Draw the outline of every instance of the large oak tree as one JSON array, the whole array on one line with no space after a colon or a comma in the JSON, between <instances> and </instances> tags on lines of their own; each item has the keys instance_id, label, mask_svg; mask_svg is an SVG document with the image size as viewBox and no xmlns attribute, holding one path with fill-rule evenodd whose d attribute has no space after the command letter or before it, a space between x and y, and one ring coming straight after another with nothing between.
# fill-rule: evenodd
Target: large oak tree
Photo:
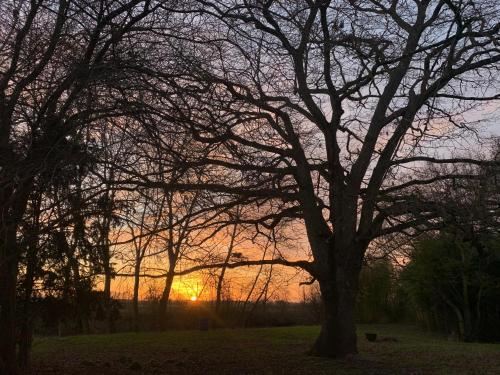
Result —
<instances>
[{"instance_id":1,"label":"large oak tree","mask_svg":"<svg viewBox=\"0 0 500 375\"><path fill-rule=\"evenodd\" d=\"M183 165L204 166L213 176L198 184L169 184L172 189L209 189L239 200L244 196L261 208L247 221L259 219L261 224L271 227L285 217L300 217L304 223L314 260L310 262L293 262L288 265L303 267L319 282L326 313L320 334L313 348L315 354L332 357L343 357L357 352L354 309L362 260L371 241L381 236L439 222L441 213L433 202L419 200L415 190L438 180L453 178L455 173L441 173L421 179L410 179L408 171L424 163L477 163L472 159L459 158L437 146L471 133L473 103L495 100L500 57L499 8L497 1L401 0L353 0L255 1L199 0L173 10L177 12L175 34L167 34L164 50L170 52L153 68L145 68L159 81L154 87L165 119L186 130L205 152L198 161L191 155L182 160ZM137 183L151 185L153 178L149 176ZM476 108L474 115L476 121L480 113Z\"/></svg>"}]
</instances>

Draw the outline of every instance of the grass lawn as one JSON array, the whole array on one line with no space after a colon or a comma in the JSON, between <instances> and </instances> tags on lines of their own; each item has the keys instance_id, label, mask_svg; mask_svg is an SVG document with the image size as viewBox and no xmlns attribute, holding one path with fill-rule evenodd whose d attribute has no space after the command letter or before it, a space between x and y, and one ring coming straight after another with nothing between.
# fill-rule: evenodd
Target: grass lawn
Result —
<instances>
[{"instance_id":1,"label":"grass lawn","mask_svg":"<svg viewBox=\"0 0 500 375\"><path fill-rule=\"evenodd\" d=\"M321 359L306 354L320 328L307 326L278 328L221 330L204 332L196 331L174 331L163 333L129 333L123 334L41 338L34 341L33 364L35 374L215 374L437 374L500 374L500 344L468 344L448 341L444 338L419 331L415 328L397 325L361 325L358 329L360 356L344 361ZM367 331L383 336L395 338L398 342L368 342L363 335Z\"/></svg>"}]
</instances>

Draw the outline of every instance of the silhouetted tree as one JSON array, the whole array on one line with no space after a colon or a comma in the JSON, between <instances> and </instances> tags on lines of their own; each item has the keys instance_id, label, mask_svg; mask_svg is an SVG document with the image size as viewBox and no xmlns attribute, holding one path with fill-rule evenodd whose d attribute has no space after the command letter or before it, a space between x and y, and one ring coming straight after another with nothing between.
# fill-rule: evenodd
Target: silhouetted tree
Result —
<instances>
[{"instance_id":1,"label":"silhouetted tree","mask_svg":"<svg viewBox=\"0 0 500 375\"><path fill-rule=\"evenodd\" d=\"M126 56L121 43L125 40L124 36L132 34L133 27L146 17L157 4L148 0L113 1L103 0L90 3L78 0L34 0L30 1L2 1L0 5L1 22L0 44L0 277L0 366L9 374L16 373L16 315L16 287L21 249L16 237L28 203L30 193L38 176L64 162L63 151L68 141L79 128L97 118L123 112L124 107L106 95L95 95L104 93L104 86L117 88L127 69L125 65L133 56Z\"/></svg>"},{"instance_id":2,"label":"silhouetted tree","mask_svg":"<svg viewBox=\"0 0 500 375\"><path fill-rule=\"evenodd\" d=\"M164 188L183 190L212 190L228 200L244 199L259 206L252 218L240 218L271 227L284 218L302 218L314 259L310 262L289 262L280 258L275 263L302 267L320 283L326 313L321 332L312 352L322 356L343 357L357 352L354 311L362 260L371 241L380 236L407 231L441 220L433 201L422 201L415 197L414 190L441 180L455 178L455 173L441 173L423 178L414 178L404 171L425 162L436 164L473 163L477 161L434 152L439 143L466 134L470 128L463 113L471 108L470 103L494 99L495 76L500 58L497 46L499 40L498 7L495 1L458 3L445 0L404 2L394 1L255 1L242 3L208 0L185 4L176 20L176 33L163 42L169 52L151 75L160 82L155 88L164 118L184 129L199 144L189 149L190 157L181 161L186 168L204 164L206 171L214 172L201 183L169 181ZM162 185L152 176L137 176L136 185L155 186ZM174 78L161 70L171 68L174 60L178 72ZM194 155L198 149L210 151L196 162Z\"/></svg>"}]
</instances>

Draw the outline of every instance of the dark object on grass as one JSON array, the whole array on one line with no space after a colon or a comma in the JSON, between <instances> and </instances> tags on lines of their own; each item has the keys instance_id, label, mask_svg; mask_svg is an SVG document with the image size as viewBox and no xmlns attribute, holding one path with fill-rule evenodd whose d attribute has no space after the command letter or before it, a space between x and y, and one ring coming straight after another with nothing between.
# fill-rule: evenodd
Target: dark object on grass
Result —
<instances>
[{"instance_id":1,"label":"dark object on grass","mask_svg":"<svg viewBox=\"0 0 500 375\"><path fill-rule=\"evenodd\" d=\"M368 341L373 342L375 342L377 338L377 334L375 333L365 333L365 335Z\"/></svg>"}]
</instances>

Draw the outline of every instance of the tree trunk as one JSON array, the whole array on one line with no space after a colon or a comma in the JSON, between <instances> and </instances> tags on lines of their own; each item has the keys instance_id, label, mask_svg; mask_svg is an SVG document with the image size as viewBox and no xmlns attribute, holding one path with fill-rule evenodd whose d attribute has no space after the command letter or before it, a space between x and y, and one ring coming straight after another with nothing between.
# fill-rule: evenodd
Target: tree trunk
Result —
<instances>
[{"instance_id":1,"label":"tree trunk","mask_svg":"<svg viewBox=\"0 0 500 375\"><path fill-rule=\"evenodd\" d=\"M174 278L174 273L173 269L170 269L166 276L164 289L160 300L159 309L159 314L158 318L160 331L164 331L167 327L167 310L169 299L170 294Z\"/></svg>"},{"instance_id":2,"label":"tree trunk","mask_svg":"<svg viewBox=\"0 0 500 375\"><path fill-rule=\"evenodd\" d=\"M469 296L469 283L468 276L465 270L467 266L467 255L466 257L464 246L460 246L461 254L462 266L461 277L462 289L463 311L463 340L466 342L471 342L475 340L475 336L471 307Z\"/></svg>"},{"instance_id":3,"label":"tree trunk","mask_svg":"<svg viewBox=\"0 0 500 375\"><path fill-rule=\"evenodd\" d=\"M474 332L476 333L476 337L479 337L481 330L482 323L481 321L482 317L481 313L481 309L482 291L483 291L482 286L480 286L476 298L476 315L474 325Z\"/></svg>"},{"instance_id":4,"label":"tree trunk","mask_svg":"<svg viewBox=\"0 0 500 375\"><path fill-rule=\"evenodd\" d=\"M16 351L16 293L19 257L17 240L16 236L19 225L25 212L28 200L28 194L31 190L32 183L32 179L24 182L22 189L19 189L19 196L12 195L11 188L0 187L0 196L2 201L0 207L0 302L0 373L4 373L9 375L16 374L17 370ZM11 200L11 204L6 203ZM8 175L2 177L9 177L9 173Z\"/></svg>"},{"instance_id":5,"label":"tree trunk","mask_svg":"<svg viewBox=\"0 0 500 375\"><path fill-rule=\"evenodd\" d=\"M216 315L219 311L222 298L222 291L225 274L226 270L226 266L230 259L232 251L232 247L231 245L229 249L224 262L224 265L221 270L220 274L218 278L216 289L215 314L216 312Z\"/></svg>"},{"instance_id":6,"label":"tree trunk","mask_svg":"<svg viewBox=\"0 0 500 375\"><path fill-rule=\"evenodd\" d=\"M465 301L464 306L464 314L463 312L464 320L464 335L463 340L466 342L471 342L475 341L476 337L476 334L474 330L474 326L472 314L469 303Z\"/></svg>"},{"instance_id":7,"label":"tree trunk","mask_svg":"<svg viewBox=\"0 0 500 375\"><path fill-rule=\"evenodd\" d=\"M68 279L69 284L73 283L75 289L76 299L75 303L76 307L76 312L78 328L78 333L88 334L90 333L89 300L88 295L89 291L86 286L82 281L79 270L79 264L77 260L74 256L74 252L73 250L70 260L70 266L73 273L73 281L70 279ZM65 301L69 301L69 295L65 297ZM68 271L69 273L67 277L71 277L71 271Z\"/></svg>"},{"instance_id":8,"label":"tree trunk","mask_svg":"<svg viewBox=\"0 0 500 375\"><path fill-rule=\"evenodd\" d=\"M139 296L140 274L140 261L138 258L136 261L134 276L133 302L133 327L135 332L139 332L139 313L138 300Z\"/></svg>"},{"instance_id":9,"label":"tree trunk","mask_svg":"<svg viewBox=\"0 0 500 375\"><path fill-rule=\"evenodd\" d=\"M25 280L24 285L24 289L23 310L21 314L19 349L18 358L19 366L27 372L26 370L29 366L32 339L33 333L32 302L32 298L34 283L34 275L36 260L37 247L35 241L33 241L28 248L27 253L27 263Z\"/></svg>"},{"instance_id":10,"label":"tree trunk","mask_svg":"<svg viewBox=\"0 0 500 375\"><path fill-rule=\"evenodd\" d=\"M323 357L338 358L344 358L348 356L357 354L357 339L354 313L358 282L359 272L358 267L344 267L343 268L337 267L335 272L331 272L329 277L318 279L320 286L324 308L324 316L320 334L315 343L312 349L311 354Z\"/></svg>"},{"instance_id":11,"label":"tree trunk","mask_svg":"<svg viewBox=\"0 0 500 375\"><path fill-rule=\"evenodd\" d=\"M4 373L9 375L17 373L16 358L16 291L18 260L16 248L16 232L8 228L4 228L2 232L0 255L0 373Z\"/></svg>"},{"instance_id":12,"label":"tree trunk","mask_svg":"<svg viewBox=\"0 0 500 375\"><path fill-rule=\"evenodd\" d=\"M21 316L18 362L21 370L24 374L29 372L31 348L33 336L33 323L32 298L34 286L35 272L37 265L38 246L40 227L39 221L40 217L40 212L41 196L36 196L32 201L32 205L33 211L31 219L31 225L27 225L28 233L26 234L26 268L25 277L23 285L23 296Z\"/></svg>"},{"instance_id":13,"label":"tree trunk","mask_svg":"<svg viewBox=\"0 0 500 375\"><path fill-rule=\"evenodd\" d=\"M32 320L29 316L29 318L24 318L20 326L19 348L18 359L19 366L22 370L23 373L29 372L31 348L33 336L33 327Z\"/></svg>"},{"instance_id":14,"label":"tree trunk","mask_svg":"<svg viewBox=\"0 0 500 375\"><path fill-rule=\"evenodd\" d=\"M458 335L460 340L464 340L465 336L465 325L463 316L462 311L457 307L455 305L453 309L455 313L457 318L458 330Z\"/></svg>"},{"instance_id":15,"label":"tree trunk","mask_svg":"<svg viewBox=\"0 0 500 375\"><path fill-rule=\"evenodd\" d=\"M225 274L228 262L230 261L233 252L234 244L237 232L237 224L234 224L230 239L230 241L224 263L219 276L216 289L216 294L215 311L217 315L220 307L222 296L222 290L224 279Z\"/></svg>"},{"instance_id":16,"label":"tree trunk","mask_svg":"<svg viewBox=\"0 0 500 375\"><path fill-rule=\"evenodd\" d=\"M106 325L107 333L114 333L115 331L114 322L112 314L112 309L111 286L111 281L112 279L111 268L108 263L105 267L105 280L104 291L105 305Z\"/></svg>"}]
</instances>

